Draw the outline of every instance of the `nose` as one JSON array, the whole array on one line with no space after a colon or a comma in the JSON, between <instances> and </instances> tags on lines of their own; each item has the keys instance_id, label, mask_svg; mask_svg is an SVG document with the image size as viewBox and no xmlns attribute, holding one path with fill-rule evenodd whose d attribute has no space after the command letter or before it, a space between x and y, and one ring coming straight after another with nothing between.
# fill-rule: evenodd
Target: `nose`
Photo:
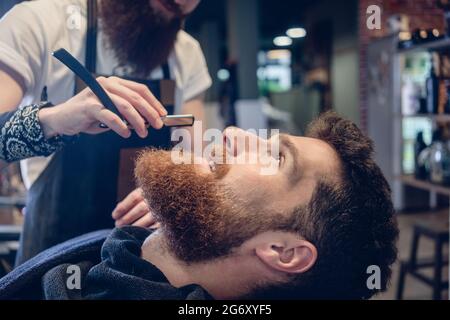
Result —
<instances>
[{"instance_id":1,"label":"nose","mask_svg":"<svg viewBox=\"0 0 450 320\"><path fill-rule=\"evenodd\" d=\"M259 148L263 146L268 143L268 140L261 138L255 134L251 132L245 131L239 128L235 127L229 127L224 130L223 135L223 142L226 147L227 151L236 157L243 152L247 153L250 152L258 152Z\"/></svg>"}]
</instances>

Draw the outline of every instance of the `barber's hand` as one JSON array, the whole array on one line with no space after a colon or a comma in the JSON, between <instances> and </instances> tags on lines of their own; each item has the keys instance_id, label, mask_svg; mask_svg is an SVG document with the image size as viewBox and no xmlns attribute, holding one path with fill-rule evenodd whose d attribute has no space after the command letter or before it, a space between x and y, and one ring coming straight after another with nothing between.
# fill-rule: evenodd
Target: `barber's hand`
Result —
<instances>
[{"instance_id":1,"label":"barber's hand","mask_svg":"<svg viewBox=\"0 0 450 320\"><path fill-rule=\"evenodd\" d=\"M110 129L125 138L130 137L131 131L120 117L104 107L98 99L90 89L86 88L78 94L66 102L51 108L45 108L39 111L39 117L45 136L48 138L58 135L65 135L72 136L80 133L97 134L102 133ZM155 129L161 129L164 125L160 118L167 115L167 111L146 86L132 81L126 80L116 77L99 77L97 80L110 97L123 117L135 130L138 135L143 138L148 135L148 131L146 127L146 121ZM109 129L104 129L100 127L100 123L105 124Z\"/></svg>"},{"instance_id":2,"label":"barber's hand","mask_svg":"<svg viewBox=\"0 0 450 320\"><path fill-rule=\"evenodd\" d=\"M156 223L156 221L148 207L148 206L143 197L141 189L136 189L131 193L122 201L117 205L112 214L113 219L117 222L114 224L118 227L129 225L137 226L147 228L151 227L156 228L160 225Z\"/></svg>"}]
</instances>

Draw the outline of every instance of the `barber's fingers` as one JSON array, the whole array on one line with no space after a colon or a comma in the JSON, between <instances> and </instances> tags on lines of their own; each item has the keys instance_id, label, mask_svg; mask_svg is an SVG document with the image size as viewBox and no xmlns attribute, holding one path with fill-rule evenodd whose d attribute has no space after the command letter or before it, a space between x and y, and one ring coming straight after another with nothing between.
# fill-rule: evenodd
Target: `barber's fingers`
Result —
<instances>
[{"instance_id":1,"label":"barber's fingers","mask_svg":"<svg viewBox=\"0 0 450 320\"><path fill-rule=\"evenodd\" d=\"M114 220L118 220L132 209L138 204L142 201L144 201L144 198L142 193L142 189L138 188L133 191L122 200L116 207L112 213L112 216Z\"/></svg>"},{"instance_id":2,"label":"barber's fingers","mask_svg":"<svg viewBox=\"0 0 450 320\"><path fill-rule=\"evenodd\" d=\"M167 111L158 99L156 99L154 95L152 93L147 86L139 83L128 80L117 78L117 81L121 84L138 93L155 109L156 109L161 117L167 115L168 113Z\"/></svg>"},{"instance_id":3,"label":"barber's fingers","mask_svg":"<svg viewBox=\"0 0 450 320\"><path fill-rule=\"evenodd\" d=\"M143 216L138 220L132 224L133 226L145 228L150 228L150 227L154 228L156 222L153 216L150 213Z\"/></svg>"},{"instance_id":4,"label":"barber's fingers","mask_svg":"<svg viewBox=\"0 0 450 320\"><path fill-rule=\"evenodd\" d=\"M92 117L97 121L104 124L109 128L124 138L129 138L131 135L131 131L126 125L121 118L112 112L104 108L90 108L89 112L90 112ZM95 125L97 132L98 133L105 130L99 128L98 125Z\"/></svg>"},{"instance_id":5,"label":"barber's fingers","mask_svg":"<svg viewBox=\"0 0 450 320\"><path fill-rule=\"evenodd\" d=\"M113 94L117 95L126 100L136 109L137 109L140 114L150 123L153 128L157 129L161 129L164 125L159 114L157 109L153 106L143 97L141 93L134 90L120 83L111 82L108 86L108 91Z\"/></svg>"},{"instance_id":6,"label":"barber's fingers","mask_svg":"<svg viewBox=\"0 0 450 320\"><path fill-rule=\"evenodd\" d=\"M121 227L119 226L129 225L145 216L150 214L150 211L145 201L142 201L133 208L126 214L116 221L116 226Z\"/></svg>"},{"instance_id":7,"label":"barber's fingers","mask_svg":"<svg viewBox=\"0 0 450 320\"><path fill-rule=\"evenodd\" d=\"M109 92L109 95L113 102L116 106L119 111L128 122L135 130L138 135L142 138L147 137L148 133L144 120L137 110L125 99L113 93Z\"/></svg>"},{"instance_id":8,"label":"barber's fingers","mask_svg":"<svg viewBox=\"0 0 450 320\"><path fill-rule=\"evenodd\" d=\"M150 225L151 230L152 229L159 229L161 227L161 223L160 222L156 222Z\"/></svg>"}]
</instances>

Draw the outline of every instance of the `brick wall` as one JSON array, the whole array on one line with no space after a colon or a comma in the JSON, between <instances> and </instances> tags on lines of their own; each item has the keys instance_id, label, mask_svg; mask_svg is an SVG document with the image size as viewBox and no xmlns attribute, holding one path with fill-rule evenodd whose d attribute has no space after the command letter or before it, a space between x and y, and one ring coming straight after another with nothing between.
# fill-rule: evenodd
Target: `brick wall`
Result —
<instances>
[{"instance_id":1,"label":"brick wall","mask_svg":"<svg viewBox=\"0 0 450 320\"><path fill-rule=\"evenodd\" d=\"M436 5L436 0L359 0L359 27L360 49L360 104L361 126L365 131L367 128L367 71L367 63L366 59L367 45L374 39L385 36L387 33L386 23L388 18L395 14L404 14L410 17L410 31L420 28L429 29L436 28L443 32L445 28L445 22L443 16L443 12ZM382 10L382 30L368 30L366 26L367 15L366 10L371 5L378 5Z\"/></svg>"}]
</instances>

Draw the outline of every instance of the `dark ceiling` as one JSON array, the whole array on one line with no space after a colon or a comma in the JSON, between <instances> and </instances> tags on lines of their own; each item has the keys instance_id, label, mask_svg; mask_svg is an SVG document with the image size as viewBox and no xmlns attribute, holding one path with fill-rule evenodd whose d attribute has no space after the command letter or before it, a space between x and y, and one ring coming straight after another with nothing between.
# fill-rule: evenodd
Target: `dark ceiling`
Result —
<instances>
[{"instance_id":1,"label":"dark ceiling","mask_svg":"<svg viewBox=\"0 0 450 320\"><path fill-rule=\"evenodd\" d=\"M289 27L302 25L303 16L308 8L320 0L259 0L260 24L260 34L262 43L271 40L276 36L284 33ZM187 25L188 30L196 30L205 21L218 21L221 29L225 34L226 30L226 0L203 0L197 9L188 20Z\"/></svg>"},{"instance_id":2,"label":"dark ceiling","mask_svg":"<svg viewBox=\"0 0 450 320\"><path fill-rule=\"evenodd\" d=\"M280 0L276 1L272 0L259 0L260 4L260 30L262 38L272 38L277 35L282 34L290 27L295 26L302 26L304 14L309 7L315 3L320 2L317 0Z\"/></svg>"}]
</instances>

